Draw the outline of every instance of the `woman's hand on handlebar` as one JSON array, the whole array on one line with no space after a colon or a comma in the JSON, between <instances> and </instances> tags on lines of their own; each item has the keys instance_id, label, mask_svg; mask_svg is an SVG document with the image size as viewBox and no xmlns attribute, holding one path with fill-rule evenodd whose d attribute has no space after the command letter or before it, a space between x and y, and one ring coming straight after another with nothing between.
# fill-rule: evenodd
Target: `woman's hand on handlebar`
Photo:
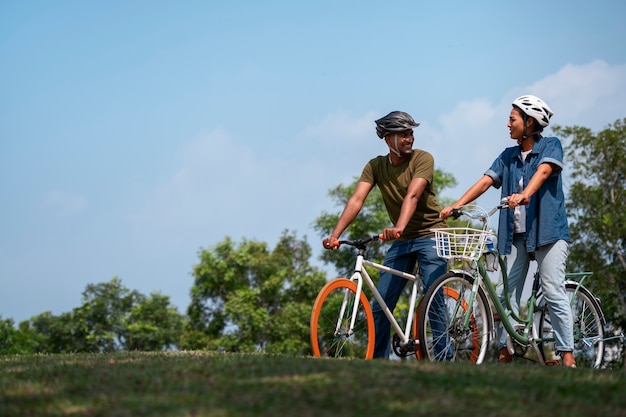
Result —
<instances>
[{"instance_id":1,"label":"woman's hand on handlebar","mask_svg":"<svg viewBox=\"0 0 626 417\"><path fill-rule=\"evenodd\" d=\"M339 248L339 242L338 238L331 236L329 236L323 240L323 248L331 250L335 250Z\"/></svg>"},{"instance_id":2,"label":"woman's hand on handlebar","mask_svg":"<svg viewBox=\"0 0 626 417\"><path fill-rule=\"evenodd\" d=\"M508 207L512 209L516 207L517 206L524 205L528 205L530 201L529 202L529 198L526 197L522 194L513 194L508 197Z\"/></svg>"},{"instance_id":3,"label":"woman's hand on handlebar","mask_svg":"<svg viewBox=\"0 0 626 417\"><path fill-rule=\"evenodd\" d=\"M456 208L452 206L448 206L441 210L439 217L444 220L448 218Z\"/></svg>"}]
</instances>

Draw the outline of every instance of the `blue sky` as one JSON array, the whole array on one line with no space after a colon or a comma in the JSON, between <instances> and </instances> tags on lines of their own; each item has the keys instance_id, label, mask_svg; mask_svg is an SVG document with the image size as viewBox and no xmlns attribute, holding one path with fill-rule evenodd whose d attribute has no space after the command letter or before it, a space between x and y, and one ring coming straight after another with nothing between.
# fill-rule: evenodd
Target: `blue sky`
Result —
<instances>
[{"instance_id":1,"label":"blue sky","mask_svg":"<svg viewBox=\"0 0 626 417\"><path fill-rule=\"evenodd\" d=\"M409 112L420 122L414 146L432 152L438 167L456 176L459 186L442 194L455 199L479 177L503 148L512 145L506 126L511 100L527 92L542 97L554 110L553 124L585 126L597 131L626 116L626 4L622 1L431 2L335 1L297 2L289 1L54 1L0 1L0 317L18 322L47 311L59 315L81 305L81 294L87 284L105 282L117 275L129 289L167 294L182 314L186 309L193 280L190 274L200 249L208 248L226 238L263 240L273 246L283 230L289 229L308 239L318 257L321 245L310 224L324 211L337 211L326 193L337 185L350 183L370 157L388 152L375 134L373 120L395 109ZM495 203L499 193L489 191L479 202L487 207Z\"/></svg>"}]
</instances>

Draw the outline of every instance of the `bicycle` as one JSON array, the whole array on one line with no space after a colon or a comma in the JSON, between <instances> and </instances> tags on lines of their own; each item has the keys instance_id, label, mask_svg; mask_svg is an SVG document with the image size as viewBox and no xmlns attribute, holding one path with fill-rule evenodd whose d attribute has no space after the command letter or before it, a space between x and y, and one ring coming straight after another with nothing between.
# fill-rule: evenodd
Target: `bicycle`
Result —
<instances>
[{"instance_id":1,"label":"bicycle","mask_svg":"<svg viewBox=\"0 0 626 417\"><path fill-rule=\"evenodd\" d=\"M370 289L382 308L393 329L392 348L394 353L401 358L414 355L418 359L422 359L417 338L417 300L422 298L423 281L420 273L412 274L397 270L369 260L365 259L365 252L368 244L381 239L380 235L357 240L339 240L339 245L349 245L358 249L353 275L349 278L337 278L330 281L321 289L313 306L310 323L310 335L313 354L316 357L342 357L368 359L373 357L375 336L374 319L369 301L363 290L364 284ZM404 330L384 301L364 266L391 273L412 282L411 293L409 297L409 308ZM454 299L453 291L446 291L445 295Z\"/></svg>"},{"instance_id":2,"label":"bicycle","mask_svg":"<svg viewBox=\"0 0 626 417\"><path fill-rule=\"evenodd\" d=\"M435 245L440 257L462 264L462 268L452 269L434 281L424 296L419 316L419 344L422 356L431 360L447 360L435 348L441 342L431 329L433 325L444 326L448 345L448 351L452 351L452 361L482 363L485 359L491 339L496 337L493 306L507 334L507 348L512 355L525 357L545 365L556 363L555 340L547 309L540 290L540 273L535 273L531 292L526 304L526 314L513 308L504 258L494 248L485 246L496 237L488 230L488 218L497 211L509 206L505 201L488 213L480 207L454 210L452 214L455 218L462 216L483 222L482 228L464 227L433 229L435 233ZM603 358L605 337L604 328L606 323L599 300L581 282L592 273L569 273L565 284L574 319L574 354L578 366L601 367ZM502 273L504 305L501 300L487 272L496 266L496 261ZM435 301L434 294L442 290L455 292L458 296L456 300L446 299L445 314L436 315L435 311L442 308Z\"/></svg>"}]
</instances>

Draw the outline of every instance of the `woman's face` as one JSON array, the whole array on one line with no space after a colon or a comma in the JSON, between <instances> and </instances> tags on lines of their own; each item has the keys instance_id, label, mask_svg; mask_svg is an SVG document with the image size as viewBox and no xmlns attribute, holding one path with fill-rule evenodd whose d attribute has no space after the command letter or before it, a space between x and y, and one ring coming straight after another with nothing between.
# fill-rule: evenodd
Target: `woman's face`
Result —
<instances>
[{"instance_id":1,"label":"woman's face","mask_svg":"<svg viewBox=\"0 0 626 417\"><path fill-rule=\"evenodd\" d=\"M524 121L521 112L516 108L512 108L507 125L509 129L511 139L518 140L522 140L524 132Z\"/></svg>"}]
</instances>

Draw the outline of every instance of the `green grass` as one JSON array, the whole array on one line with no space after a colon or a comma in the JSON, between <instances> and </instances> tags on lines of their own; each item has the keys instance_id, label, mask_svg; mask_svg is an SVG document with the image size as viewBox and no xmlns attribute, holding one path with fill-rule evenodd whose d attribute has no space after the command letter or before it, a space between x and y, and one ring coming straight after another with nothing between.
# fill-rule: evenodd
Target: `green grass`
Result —
<instances>
[{"instance_id":1,"label":"green grass","mask_svg":"<svg viewBox=\"0 0 626 417\"><path fill-rule=\"evenodd\" d=\"M537 366L485 364L479 366L466 364L388 361L333 360L283 356L232 354L209 352L74 354L0 357L0 416L161 416L349 416L550 416L626 416L626 373L622 370L600 371Z\"/></svg>"}]
</instances>

